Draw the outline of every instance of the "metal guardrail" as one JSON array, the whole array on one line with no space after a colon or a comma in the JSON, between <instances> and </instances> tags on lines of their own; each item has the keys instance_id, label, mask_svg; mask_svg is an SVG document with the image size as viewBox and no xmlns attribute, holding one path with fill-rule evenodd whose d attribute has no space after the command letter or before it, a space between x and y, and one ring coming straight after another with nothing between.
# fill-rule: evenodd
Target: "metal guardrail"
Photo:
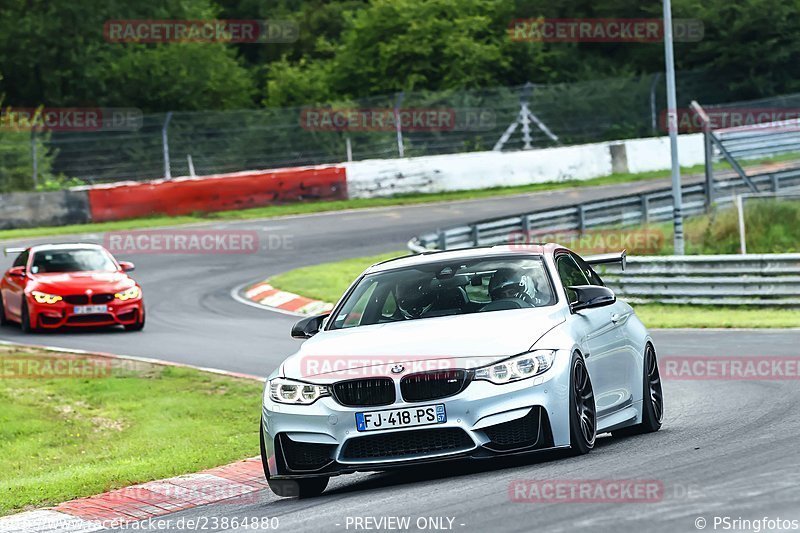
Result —
<instances>
[{"instance_id":1,"label":"metal guardrail","mask_svg":"<svg viewBox=\"0 0 800 533\"><path fill-rule=\"evenodd\" d=\"M598 266L598 272L619 297L633 303L656 303L710 305L750 305L800 307L800 254L754 254L750 255L670 256L628 257L624 275L617 264Z\"/></svg>"},{"instance_id":2,"label":"metal guardrail","mask_svg":"<svg viewBox=\"0 0 800 533\"><path fill-rule=\"evenodd\" d=\"M615 198L581 203L554 209L539 210L521 214L484 220L465 225L442 229L412 238L408 244L410 250L417 253L432 250L444 250L486 245L507 244L535 241L534 235L566 231L582 232L588 229L632 226L672 220L672 191L668 188L628 195ZM748 186L738 178L712 183L712 194L708 195L708 182L682 186L684 215L695 215L704 213L710 207L711 197L716 205L732 204L736 194L751 190ZM761 190L770 190L774 192L800 187L800 169L790 169L750 176L750 180Z\"/></svg>"}]
</instances>

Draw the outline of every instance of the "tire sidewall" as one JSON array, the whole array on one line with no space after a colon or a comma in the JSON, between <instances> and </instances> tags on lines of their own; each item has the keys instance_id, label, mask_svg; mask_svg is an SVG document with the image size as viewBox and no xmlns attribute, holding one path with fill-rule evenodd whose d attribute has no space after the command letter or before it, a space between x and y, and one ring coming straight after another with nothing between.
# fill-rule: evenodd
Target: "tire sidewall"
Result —
<instances>
[{"instance_id":1,"label":"tire sidewall","mask_svg":"<svg viewBox=\"0 0 800 533\"><path fill-rule=\"evenodd\" d=\"M597 427L596 412L596 402L594 406L595 422L595 437L590 444L586 441L580 428L580 420L577 414L577 410L574 391L574 372L576 365L583 365L588 377L588 368L583 358L578 352L573 353L569 368L570 375L569 380L569 406L570 448L572 453L576 455L580 455L588 453L593 449L596 441L596 431ZM593 403L595 400L595 394L593 394ZM591 376L589 376L590 386L591 384Z\"/></svg>"}]
</instances>

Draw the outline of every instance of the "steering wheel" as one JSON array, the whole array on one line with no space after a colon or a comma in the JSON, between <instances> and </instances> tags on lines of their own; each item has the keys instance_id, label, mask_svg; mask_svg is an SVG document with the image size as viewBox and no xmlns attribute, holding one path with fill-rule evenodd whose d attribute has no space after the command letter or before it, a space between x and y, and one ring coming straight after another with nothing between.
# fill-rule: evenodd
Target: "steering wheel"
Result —
<instances>
[{"instance_id":1,"label":"steering wheel","mask_svg":"<svg viewBox=\"0 0 800 533\"><path fill-rule=\"evenodd\" d=\"M519 298L506 298L504 299L496 300L485 305L479 309L479 312L490 311L504 310L528 308L534 307L531 303Z\"/></svg>"}]
</instances>

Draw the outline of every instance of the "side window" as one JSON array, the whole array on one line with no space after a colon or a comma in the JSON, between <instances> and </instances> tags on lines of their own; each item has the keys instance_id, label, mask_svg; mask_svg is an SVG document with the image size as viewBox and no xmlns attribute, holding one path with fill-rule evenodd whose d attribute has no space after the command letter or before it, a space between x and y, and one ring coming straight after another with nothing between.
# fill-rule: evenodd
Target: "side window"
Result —
<instances>
[{"instance_id":1,"label":"side window","mask_svg":"<svg viewBox=\"0 0 800 533\"><path fill-rule=\"evenodd\" d=\"M556 264L559 276L564 287L579 285L585 285L589 284L586 277L570 255L565 254L558 257L556 261ZM567 291L568 300L573 301L573 295L569 294L572 291Z\"/></svg>"},{"instance_id":2,"label":"side window","mask_svg":"<svg viewBox=\"0 0 800 533\"><path fill-rule=\"evenodd\" d=\"M579 266L591 285L604 286L604 284L602 280L592 268L591 266L586 263L583 259L575 255L571 256Z\"/></svg>"},{"instance_id":3,"label":"side window","mask_svg":"<svg viewBox=\"0 0 800 533\"><path fill-rule=\"evenodd\" d=\"M26 266L29 255L29 251L24 251L17 257L12 266L13 267Z\"/></svg>"}]
</instances>

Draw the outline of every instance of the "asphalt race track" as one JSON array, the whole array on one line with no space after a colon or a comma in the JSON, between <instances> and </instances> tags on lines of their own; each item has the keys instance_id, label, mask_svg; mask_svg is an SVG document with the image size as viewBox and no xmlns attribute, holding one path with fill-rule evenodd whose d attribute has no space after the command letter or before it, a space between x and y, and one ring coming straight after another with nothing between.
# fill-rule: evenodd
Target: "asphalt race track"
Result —
<instances>
[{"instance_id":1,"label":"asphalt race track","mask_svg":"<svg viewBox=\"0 0 800 533\"><path fill-rule=\"evenodd\" d=\"M223 518L278 517L281 531L358 531L391 529L371 521L355 526L355 518L411 517L411 530L436 530L417 520L444 517L442 528L454 531L698 531L697 518L707 519L705 530L714 531L713 517L800 519L800 455L797 443L800 432L800 388L797 381L665 381L666 417L663 429L654 435L623 438L601 437L591 455L570 459L550 455L492 462L454 463L384 474L356 474L333 479L322 497L307 500L279 499L264 490L255 501L229 501L169 515L169 519L208 517L221 526ZM117 254L118 258L136 262L135 276L144 288L148 314L144 332L84 331L23 336L14 326L0 329L1 340L149 357L264 376L299 344L287 335L294 318L244 305L230 297L234 288L298 266L403 249L410 236L444 225L572 202L586 198L613 197L636 189L662 187L663 181L641 185L628 184L590 189L575 189L495 199L203 225L204 229L245 229L261 231L265 250L251 255L208 254L204 255ZM660 356L737 355L797 356L800 331L706 331L678 330L653 332ZM654 503L512 503L508 492L512 480L656 480L664 486L663 498ZM102 241L102 235L83 235L80 240ZM0 264L5 271L13 258L3 258ZM76 241L73 237L54 239L60 242ZM5 241L4 246L24 244Z\"/></svg>"}]
</instances>

